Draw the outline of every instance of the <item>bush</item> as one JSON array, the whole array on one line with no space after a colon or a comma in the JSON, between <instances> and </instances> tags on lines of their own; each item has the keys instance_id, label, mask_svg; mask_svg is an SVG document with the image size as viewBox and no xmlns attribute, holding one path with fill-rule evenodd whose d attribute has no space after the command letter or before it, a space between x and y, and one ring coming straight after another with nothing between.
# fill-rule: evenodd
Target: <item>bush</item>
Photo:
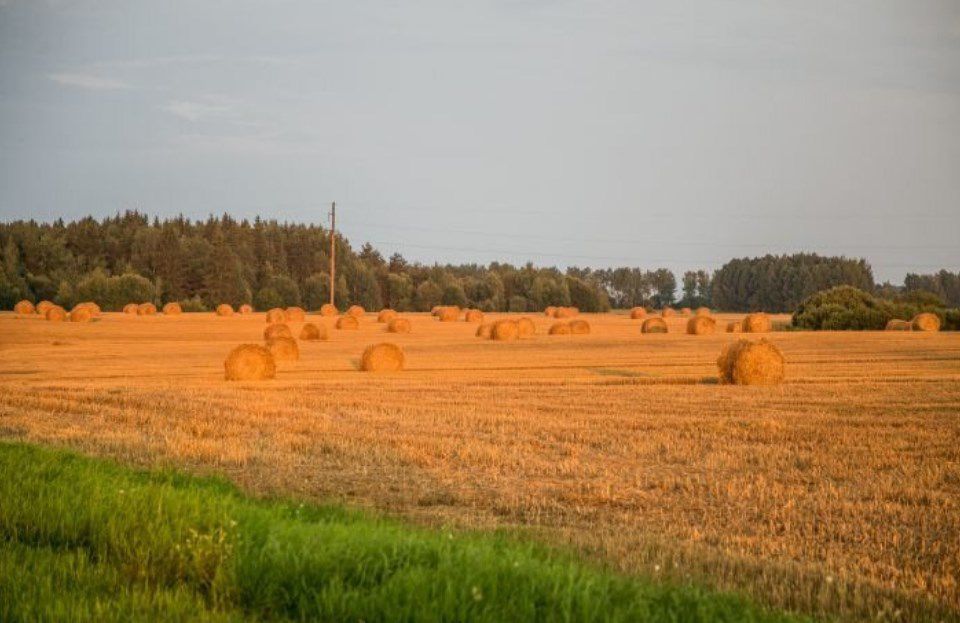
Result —
<instances>
[{"instance_id":1,"label":"bush","mask_svg":"<svg viewBox=\"0 0 960 623\"><path fill-rule=\"evenodd\" d=\"M917 292L894 301L879 299L868 293L850 286L840 286L815 293L802 302L793 315L792 326L797 328L817 330L882 330L891 319L909 320L921 312L929 312L937 315L943 324L947 324L941 299L928 293Z\"/></svg>"},{"instance_id":2,"label":"bush","mask_svg":"<svg viewBox=\"0 0 960 623\"><path fill-rule=\"evenodd\" d=\"M199 296L195 296L192 298L179 301L182 312L206 312L208 309L203 300Z\"/></svg>"}]
</instances>

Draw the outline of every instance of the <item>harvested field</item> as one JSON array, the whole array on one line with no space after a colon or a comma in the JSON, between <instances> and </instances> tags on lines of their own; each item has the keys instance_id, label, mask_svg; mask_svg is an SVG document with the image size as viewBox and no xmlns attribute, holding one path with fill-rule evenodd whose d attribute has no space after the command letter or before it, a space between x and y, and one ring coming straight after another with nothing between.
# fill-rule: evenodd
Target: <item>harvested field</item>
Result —
<instances>
[{"instance_id":1,"label":"harvested field","mask_svg":"<svg viewBox=\"0 0 960 623\"><path fill-rule=\"evenodd\" d=\"M920 621L953 618L960 603L960 334L912 332L774 332L765 335L786 357L786 381L775 387L718 386L716 361L722 347L741 335L685 335L686 317L668 317L669 334L644 334L628 314L580 315L591 324L591 334L563 340L547 334L553 319L531 313L537 334L517 342L477 340L475 324L438 322L428 314L409 314L413 332L389 336L406 353L405 371L388 375L362 374L356 366L365 347L384 340L384 327L368 315L356 331L329 331L329 341L300 343L300 361L287 363L267 382L225 382L223 361L234 346L262 340L265 319L259 312L219 322L213 313L169 317L106 313L89 323L50 323L38 317L1 313L0 326L0 437L55 444L140 465L167 465L225 474L253 493L279 493L374 507L432 525L531 527L545 541L569 543L619 569L743 590L773 605L853 619L901 610L884 620ZM333 328L334 318L308 314L305 320ZM743 316L715 314L721 327ZM486 323L512 316L487 313Z\"/></svg>"}]
</instances>

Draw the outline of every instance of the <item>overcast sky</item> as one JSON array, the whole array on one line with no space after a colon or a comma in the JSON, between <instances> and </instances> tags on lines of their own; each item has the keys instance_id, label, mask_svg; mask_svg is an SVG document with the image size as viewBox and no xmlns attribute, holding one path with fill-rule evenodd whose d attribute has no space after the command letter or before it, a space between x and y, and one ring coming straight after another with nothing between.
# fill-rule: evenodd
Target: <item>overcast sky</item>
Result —
<instances>
[{"instance_id":1,"label":"overcast sky","mask_svg":"<svg viewBox=\"0 0 960 623\"><path fill-rule=\"evenodd\" d=\"M0 0L0 219L102 216L133 207L158 215L223 213L325 223L330 200L338 201L338 223L356 247L365 241L420 261L525 261L561 265L716 268L731 257L804 250L867 257L879 279L901 280L906 271L960 270L960 3L956 0L567 2L542 0L397 2L90 1Z\"/></svg>"}]
</instances>

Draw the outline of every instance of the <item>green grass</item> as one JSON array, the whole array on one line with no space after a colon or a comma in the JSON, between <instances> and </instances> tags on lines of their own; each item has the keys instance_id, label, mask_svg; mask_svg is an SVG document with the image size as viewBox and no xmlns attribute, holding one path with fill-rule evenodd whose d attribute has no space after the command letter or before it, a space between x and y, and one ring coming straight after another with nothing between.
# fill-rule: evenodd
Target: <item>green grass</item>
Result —
<instances>
[{"instance_id":1,"label":"green grass","mask_svg":"<svg viewBox=\"0 0 960 623\"><path fill-rule=\"evenodd\" d=\"M168 472L140 472L66 452L0 442L0 621L312 620L335 621L794 621L798 618L763 610L739 597L688 586L664 585L582 564L569 554L545 548L510 535L421 529L337 507L304 506L282 501L253 501L222 481L190 477Z\"/></svg>"}]
</instances>

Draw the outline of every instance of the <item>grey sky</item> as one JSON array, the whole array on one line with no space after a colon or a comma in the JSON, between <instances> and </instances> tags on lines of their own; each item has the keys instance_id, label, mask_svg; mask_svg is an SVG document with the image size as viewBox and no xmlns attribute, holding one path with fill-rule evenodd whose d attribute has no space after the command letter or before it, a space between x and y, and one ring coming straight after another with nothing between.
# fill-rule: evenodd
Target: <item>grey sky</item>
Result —
<instances>
[{"instance_id":1,"label":"grey sky","mask_svg":"<svg viewBox=\"0 0 960 623\"><path fill-rule=\"evenodd\" d=\"M868 257L878 278L900 281L906 271L960 270L960 2L953 0L754 2L741 1L507 2L177 2L0 0L0 219L100 216L135 206L151 214L201 216L214 213L324 222L329 200L338 200L338 221L355 246L368 239L384 251L426 261L508 261L563 265L715 268L731 257L803 250Z\"/></svg>"}]
</instances>

